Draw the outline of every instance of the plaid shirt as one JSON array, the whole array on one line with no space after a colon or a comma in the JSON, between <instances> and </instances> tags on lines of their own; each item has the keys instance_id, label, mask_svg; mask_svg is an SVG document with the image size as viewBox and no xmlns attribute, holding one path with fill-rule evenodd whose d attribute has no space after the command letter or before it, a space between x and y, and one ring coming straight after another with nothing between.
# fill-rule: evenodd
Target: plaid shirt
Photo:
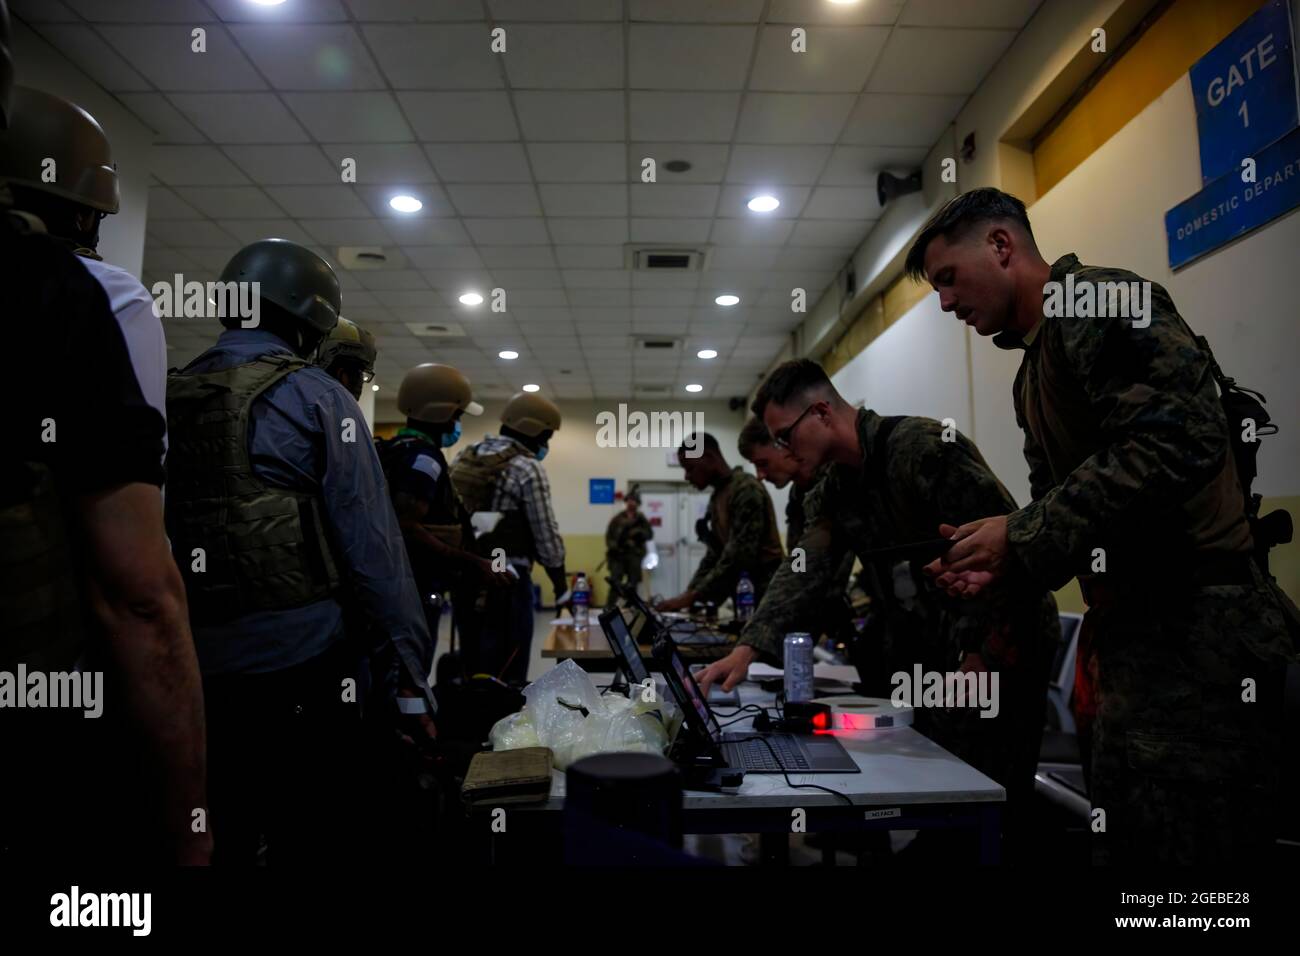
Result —
<instances>
[{"instance_id":1,"label":"plaid shirt","mask_svg":"<svg viewBox=\"0 0 1300 956\"><path fill-rule=\"evenodd\" d=\"M523 510L529 522L534 539L537 558L544 567L563 567L565 560L565 549L552 508L549 482L544 470L531 451L525 448L525 453L510 459L495 485L491 504L491 511L507 512ZM512 445L524 446L512 438L501 436L487 436L477 447L481 454L493 454L503 451Z\"/></svg>"}]
</instances>

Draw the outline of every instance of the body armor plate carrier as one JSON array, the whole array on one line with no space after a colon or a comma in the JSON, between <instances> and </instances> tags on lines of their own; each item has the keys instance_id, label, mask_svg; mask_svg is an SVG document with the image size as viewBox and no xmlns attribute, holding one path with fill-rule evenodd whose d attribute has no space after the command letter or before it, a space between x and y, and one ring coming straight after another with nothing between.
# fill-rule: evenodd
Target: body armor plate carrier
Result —
<instances>
[{"instance_id":1,"label":"body armor plate carrier","mask_svg":"<svg viewBox=\"0 0 1300 956\"><path fill-rule=\"evenodd\" d=\"M249 363L209 373L171 373L168 379L167 402L170 445L165 520L176 559L185 579L192 618L196 624L213 624L256 612L290 609L323 600L338 590L339 578L325 524L320 496L269 485L254 474L249 457L249 419L254 401L271 386L309 363L286 356L263 356Z\"/></svg>"}]
</instances>

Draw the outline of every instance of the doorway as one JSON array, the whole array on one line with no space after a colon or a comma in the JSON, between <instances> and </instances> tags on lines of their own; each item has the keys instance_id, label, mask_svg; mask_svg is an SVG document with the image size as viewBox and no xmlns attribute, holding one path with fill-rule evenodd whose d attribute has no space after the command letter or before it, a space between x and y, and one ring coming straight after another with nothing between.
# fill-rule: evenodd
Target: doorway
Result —
<instances>
[{"instance_id":1,"label":"doorway","mask_svg":"<svg viewBox=\"0 0 1300 956\"><path fill-rule=\"evenodd\" d=\"M650 521L659 562L657 567L643 577L642 591L648 596L671 597L685 590L706 552L705 546L699 541L695 531L696 521L705 515L710 496L709 492L699 492L687 482L651 481L638 483L642 498L642 510Z\"/></svg>"}]
</instances>

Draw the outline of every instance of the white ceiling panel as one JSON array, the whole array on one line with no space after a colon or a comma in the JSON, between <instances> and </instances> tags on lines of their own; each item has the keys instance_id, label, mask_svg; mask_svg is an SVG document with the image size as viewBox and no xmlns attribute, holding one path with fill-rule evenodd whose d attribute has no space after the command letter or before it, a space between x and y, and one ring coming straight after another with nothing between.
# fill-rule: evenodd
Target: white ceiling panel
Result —
<instances>
[{"instance_id":1,"label":"white ceiling panel","mask_svg":"<svg viewBox=\"0 0 1300 956\"><path fill-rule=\"evenodd\" d=\"M736 134L737 141L747 143L834 143L854 106L855 96L846 94L803 94L757 93L747 95Z\"/></svg>"},{"instance_id":2,"label":"white ceiling panel","mask_svg":"<svg viewBox=\"0 0 1300 956\"><path fill-rule=\"evenodd\" d=\"M362 32L384 75L394 88L404 90L435 89L447 90L466 89L486 90L502 88L501 55L491 52L489 33L484 24L442 24L437 25L411 24L370 24L363 26Z\"/></svg>"},{"instance_id":3,"label":"white ceiling panel","mask_svg":"<svg viewBox=\"0 0 1300 956\"><path fill-rule=\"evenodd\" d=\"M530 379L559 397L626 397L632 382L668 384L676 397L690 380L706 386L696 397L743 395L805 316L790 311L789 289L805 288L814 303L879 219L874 185L879 171L915 169L1036 7L1036 0L989 0L966 4L921 0L528 0L298 0L270 7L239 0L17 0L18 14L156 132L144 274L166 279L173 271L213 279L241 244L274 235L300 242L331 261L345 290L343 312L363 319L381 338L382 407L391 407L394 383L416 361L447 360L470 371L480 394L506 396ZM704 272L631 271L628 245L696 248L706 253ZM632 332L690 336L685 356L633 357ZM334 260L343 245L382 245L389 258L382 269L349 272ZM218 328L171 326L173 362L204 348ZM468 288L507 290L508 313L464 307L456 298ZM445 342L415 337L407 324L462 323L466 337ZM745 204L761 191L782 200L774 213L756 215ZM422 200L420 212L402 215L388 204L400 192ZM192 51L190 29L205 29L207 53ZM507 53L489 47L494 26L504 28ZM495 358L507 344L524 353L518 364ZM806 51L791 50L791 30L806 29ZM712 302L723 291L742 297L734 310ZM692 357L705 344L721 352L713 363ZM655 160L654 181L642 182L645 158ZM355 161L355 181L343 181L346 160Z\"/></svg>"},{"instance_id":4,"label":"white ceiling panel","mask_svg":"<svg viewBox=\"0 0 1300 956\"><path fill-rule=\"evenodd\" d=\"M216 23L205 25L205 52L194 51L190 23L174 25L106 25L96 29L116 51L160 90L209 92L265 89L266 85L224 27Z\"/></svg>"}]
</instances>

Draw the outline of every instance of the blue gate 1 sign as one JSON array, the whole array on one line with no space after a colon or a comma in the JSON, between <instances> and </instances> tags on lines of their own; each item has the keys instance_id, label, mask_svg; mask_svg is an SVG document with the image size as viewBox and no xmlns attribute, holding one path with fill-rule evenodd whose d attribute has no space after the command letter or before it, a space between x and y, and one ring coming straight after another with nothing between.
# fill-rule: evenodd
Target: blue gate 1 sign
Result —
<instances>
[{"instance_id":1,"label":"blue gate 1 sign","mask_svg":"<svg viewBox=\"0 0 1300 956\"><path fill-rule=\"evenodd\" d=\"M1300 205L1300 130L1295 130L1256 155L1255 183L1243 183L1241 171L1235 171L1216 180L1198 193L1167 212L1165 218L1171 269L1175 269L1276 218Z\"/></svg>"},{"instance_id":2,"label":"blue gate 1 sign","mask_svg":"<svg viewBox=\"0 0 1300 956\"><path fill-rule=\"evenodd\" d=\"M589 483L589 498L590 504L613 504L615 499L615 478L590 478Z\"/></svg>"},{"instance_id":3,"label":"blue gate 1 sign","mask_svg":"<svg viewBox=\"0 0 1300 956\"><path fill-rule=\"evenodd\" d=\"M1203 185L1239 167L1242 159L1251 156L1297 126L1297 94L1289 3L1285 0L1270 0L1189 69L1196 109Z\"/></svg>"}]
</instances>

